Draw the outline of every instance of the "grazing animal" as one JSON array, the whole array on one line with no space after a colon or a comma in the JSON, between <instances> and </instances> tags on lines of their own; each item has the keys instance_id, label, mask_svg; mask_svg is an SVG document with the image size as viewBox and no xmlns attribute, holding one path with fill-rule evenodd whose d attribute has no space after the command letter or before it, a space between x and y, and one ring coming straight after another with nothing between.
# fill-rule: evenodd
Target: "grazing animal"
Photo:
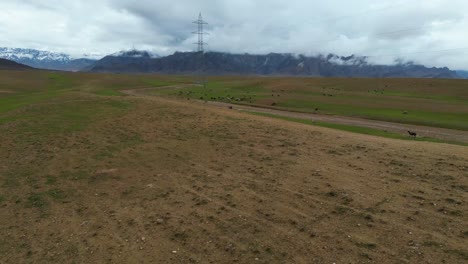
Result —
<instances>
[{"instance_id":1,"label":"grazing animal","mask_svg":"<svg viewBox=\"0 0 468 264\"><path fill-rule=\"evenodd\" d=\"M408 131L407 131L410 136L415 137L417 136L417 133L416 132Z\"/></svg>"},{"instance_id":2,"label":"grazing animal","mask_svg":"<svg viewBox=\"0 0 468 264\"><path fill-rule=\"evenodd\" d=\"M229 106L229 109L233 109L233 107L231 106Z\"/></svg>"}]
</instances>

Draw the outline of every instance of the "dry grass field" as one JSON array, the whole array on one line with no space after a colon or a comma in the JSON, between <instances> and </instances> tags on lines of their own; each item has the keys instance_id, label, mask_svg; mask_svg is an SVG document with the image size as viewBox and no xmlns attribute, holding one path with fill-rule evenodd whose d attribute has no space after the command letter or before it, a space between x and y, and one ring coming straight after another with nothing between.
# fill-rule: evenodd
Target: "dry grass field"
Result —
<instances>
[{"instance_id":1,"label":"dry grass field","mask_svg":"<svg viewBox=\"0 0 468 264\"><path fill-rule=\"evenodd\" d=\"M156 96L124 96L119 91L138 87L159 86L188 82L189 77L140 76L32 72L0 72L0 263L459 263L468 262L468 148L456 145L393 139L364 135L239 112L231 109L214 107L195 100ZM467 103L455 99L453 104L457 106Z\"/></svg>"}]
</instances>

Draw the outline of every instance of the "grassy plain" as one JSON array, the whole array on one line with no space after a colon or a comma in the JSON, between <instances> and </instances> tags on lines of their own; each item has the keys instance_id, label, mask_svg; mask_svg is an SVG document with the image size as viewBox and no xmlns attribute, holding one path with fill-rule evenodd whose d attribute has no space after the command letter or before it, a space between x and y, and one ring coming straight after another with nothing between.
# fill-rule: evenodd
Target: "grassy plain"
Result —
<instances>
[{"instance_id":1,"label":"grassy plain","mask_svg":"<svg viewBox=\"0 0 468 264\"><path fill-rule=\"evenodd\" d=\"M392 139L354 133L212 107L192 100L175 100L157 96L123 96L122 89L189 83L191 78L182 76L126 75L43 72L0 72L0 262L9 263L304 263L462 263L468 260L467 238L468 149L461 146ZM239 82L248 86L259 81L275 83L276 79L248 78ZM218 84L236 82L239 78L219 77ZM256 90L257 104L270 98ZM455 86L451 91L457 99L452 101L457 108L461 103ZM430 96L453 96L446 92L435 92ZM449 100L445 100L447 107L439 111L450 114ZM236 96L248 93L242 88L225 88L243 91Z\"/></svg>"},{"instance_id":2,"label":"grassy plain","mask_svg":"<svg viewBox=\"0 0 468 264\"><path fill-rule=\"evenodd\" d=\"M246 111L255 115L265 116L284 120L294 122L311 125L325 127L340 130L356 133L383 137L403 140L422 141L453 144L464 146L468 146L468 143L462 142L444 140L436 138L426 137L408 137L408 135L404 134L386 131L379 129L370 128L352 125L337 124L328 122L318 121L308 119L289 117L266 113L251 111Z\"/></svg>"},{"instance_id":3,"label":"grassy plain","mask_svg":"<svg viewBox=\"0 0 468 264\"><path fill-rule=\"evenodd\" d=\"M404 123L468 130L468 85L466 80L412 79L365 79L343 78L298 78L226 77L214 77L209 79L207 89L200 87L183 88L178 91L170 90L155 91L156 94L166 94L174 96L236 103L241 104L254 105L303 112L316 112L326 114L361 117L371 119Z\"/></svg>"}]
</instances>

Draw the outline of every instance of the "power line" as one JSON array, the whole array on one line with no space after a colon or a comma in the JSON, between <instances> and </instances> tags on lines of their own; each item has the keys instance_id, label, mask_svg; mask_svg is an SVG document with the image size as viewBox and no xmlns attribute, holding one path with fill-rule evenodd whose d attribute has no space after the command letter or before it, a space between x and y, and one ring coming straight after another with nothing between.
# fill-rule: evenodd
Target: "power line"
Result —
<instances>
[{"instance_id":1,"label":"power line","mask_svg":"<svg viewBox=\"0 0 468 264\"><path fill-rule=\"evenodd\" d=\"M207 35L209 33L204 32L204 25L207 25L206 21L204 21L202 16L200 12L198 20L194 21L193 23L197 24L198 30L192 33L198 35L198 41L194 43L197 47L198 52L204 53L205 48L208 44L204 40L204 35ZM392 35L409 32L437 27L441 26L445 26L450 23L446 23L442 24L438 24L427 26L414 27L404 28L397 30L380 32L369 35L370 36L375 36ZM452 49L423 51L395 54L377 55L364 55L367 57L385 57L407 55L416 54L431 53L446 52L453 51L468 50L468 48L454 48ZM358 16L364 13L368 13L368 11L379 12L387 10L396 6L399 4L397 4L378 9L370 9L356 14L332 18L318 20L321 21L326 21L343 19ZM322 40L310 42L308 43L322 43L336 41L338 36L332 39ZM204 63L202 57L202 66ZM465 18L460 20L466 20ZM461 22L459 20L455 22ZM203 69L200 70L203 71Z\"/></svg>"},{"instance_id":2,"label":"power line","mask_svg":"<svg viewBox=\"0 0 468 264\"><path fill-rule=\"evenodd\" d=\"M198 42L194 43L197 47L199 52L204 52L204 47L208 44L204 42L204 35L206 35L209 33L205 33L204 30L204 25L207 25L208 23L204 21L202 16L201 12L200 12L198 20L194 21L193 23L197 24L197 31L191 33L198 35Z\"/></svg>"},{"instance_id":3,"label":"power line","mask_svg":"<svg viewBox=\"0 0 468 264\"><path fill-rule=\"evenodd\" d=\"M207 84L205 74L204 75L205 67L205 60L204 56L205 46L208 44L204 42L204 35L205 35L209 34L204 32L204 26L208 24L205 20L204 22L201 12L199 14L198 20L194 21L193 23L197 25L197 31L191 33L198 35L198 41L193 44L197 45L197 53L199 61L199 78L198 82L202 84L205 89Z\"/></svg>"}]
</instances>

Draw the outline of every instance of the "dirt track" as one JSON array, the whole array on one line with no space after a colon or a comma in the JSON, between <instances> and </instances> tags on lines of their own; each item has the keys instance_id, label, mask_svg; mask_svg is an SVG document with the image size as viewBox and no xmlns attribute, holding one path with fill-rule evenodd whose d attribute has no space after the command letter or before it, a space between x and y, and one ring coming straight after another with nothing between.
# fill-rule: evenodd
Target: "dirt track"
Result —
<instances>
[{"instance_id":1,"label":"dirt track","mask_svg":"<svg viewBox=\"0 0 468 264\"><path fill-rule=\"evenodd\" d=\"M468 143L468 131L416 125L391 122L373 120L361 118L319 114L305 113L259 107L253 106L241 105L219 102L209 101L207 104L218 107L222 107L224 108L231 107L236 110L243 111L255 111L255 112L272 114L281 116L305 119L309 119L315 121L319 121L337 124L348 125L371 128L385 131L398 133L406 135L408 130L417 132L418 136L434 138L449 141L454 141ZM146 92L159 89L167 89L171 88L176 89L191 86L189 85L174 85L176 86L155 87L124 90L123 93L134 96L148 96Z\"/></svg>"}]
</instances>

